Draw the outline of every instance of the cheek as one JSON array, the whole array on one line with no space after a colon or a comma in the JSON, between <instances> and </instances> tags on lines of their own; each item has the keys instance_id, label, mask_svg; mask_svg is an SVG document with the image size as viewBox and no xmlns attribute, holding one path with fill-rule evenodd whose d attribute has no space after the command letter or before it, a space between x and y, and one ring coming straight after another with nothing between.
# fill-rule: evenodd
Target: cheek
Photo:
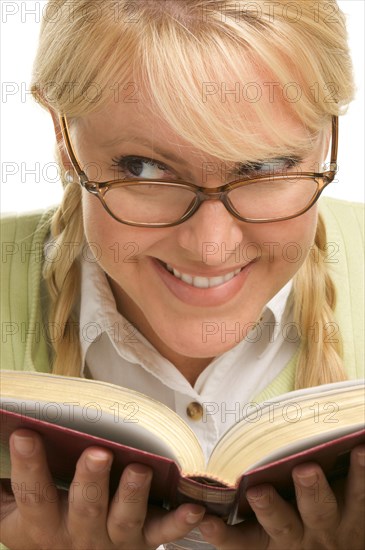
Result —
<instances>
[{"instance_id":1,"label":"cheek","mask_svg":"<svg viewBox=\"0 0 365 550\"><path fill-rule=\"evenodd\" d=\"M122 264L129 252L136 253L137 245L134 233L133 228L120 223L113 219L103 207L100 201L89 193L84 190L83 199L83 210L84 230L87 242L98 262L105 271L110 272L113 268L113 264Z\"/></svg>"},{"instance_id":2,"label":"cheek","mask_svg":"<svg viewBox=\"0 0 365 550\"><path fill-rule=\"evenodd\" d=\"M314 242L318 218L317 208L315 207L299 217L275 224L271 224L270 233L270 237L265 243L266 250L270 246L271 256L279 262L286 266L291 272L295 272L304 262Z\"/></svg>"},{"instance_id":3,"label":"cheek","mask_svg":"<svg viewBox=\"0 0 365 550\"><path fill-rule=\"evenodd\" d=\"M99 200L88 192L83 190L82 204L85 236L89 244L95 242L103 242L108 234L112 219L105 210Z\"/></svg>"},{"instance_id":4,"label":"cheek","mask_svg":"<svg viewBox=\"0 0 365 550\"><path fill-rule=\"evenodd\" d=\"M83 201L83 208L84 230L86 239L100 266L110 275L115 279L121 271L125 271L135 266L139 260L159 239L158 231L154 230L135 227L120 223L110 216L97 198L84 190Z\"/></svg>"}]
</instances>

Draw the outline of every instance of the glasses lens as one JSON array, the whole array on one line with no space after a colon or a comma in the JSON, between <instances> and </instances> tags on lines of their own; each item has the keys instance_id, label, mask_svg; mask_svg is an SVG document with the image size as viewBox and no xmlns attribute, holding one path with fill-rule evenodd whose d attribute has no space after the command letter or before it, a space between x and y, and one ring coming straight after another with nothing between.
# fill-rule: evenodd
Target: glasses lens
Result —
<instances>
[{"instance_id":1,"label":"glasses lens","mask_svg":"<svg viewBox=\"0 0 365 550\"><path fill-rule=\"evenodd\" d=\"M119 219L136 223L172 223L181 219L190 208L194 202L196 197L194 192L186 188L179 186L138 183L135 185L127 185L123 186L113 185L104 196L104 200L111 212Z\"/></svg>"},{"instance_id":2,"label":"glasses lens","mask_svg":"<svg viewBox=\"0 0 365 550\"><path fill-rule=\"evenodd\" d=\"M237 214L245 218L254 220L267 219L275 219L294 215L300 212L310 204L316 194L318 187L317 181L309 177L296 177L279 180L271 178L250 183L244 186L235 188L229 192L228 199L231 205Z\"/></svg>"},{"instance_id":3,"label":"glasses lens","mask_svg":"<svg viewBox=\"0 0 365 550\"><path fill-rule=\"evenodd\" d=\"M104 195L104 200L108 208L118 219L134 223L151 224L167 224L177 222L191 209L196 199L195 192L179 184L175 185L163 185L155 183L139 183L132 185L113 184ZM294 176L290 178L276 179L271 178L254 181L229 191L227 198L234 211L240 216L248 220L273 220L292 216L299 213L311 204L317 193L318 187L317 181L310 177Z\"/></svg>"}]
</instances>

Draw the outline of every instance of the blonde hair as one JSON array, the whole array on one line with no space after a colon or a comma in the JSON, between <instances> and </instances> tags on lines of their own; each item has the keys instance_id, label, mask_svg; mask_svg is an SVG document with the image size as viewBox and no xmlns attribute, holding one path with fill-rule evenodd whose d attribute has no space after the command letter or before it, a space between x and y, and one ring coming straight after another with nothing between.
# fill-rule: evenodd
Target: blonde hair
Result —
<instances>
[{"instance_id":1,"label":"blonde hair","mask_svg":"<svg viewBox=\"0 0 365 550\"><path fill-rule=\"evenodd\" d=\"M164 118L179 135L196 147L225 161L250 161L287 150L291 155L309 145L308 139L298 138L296 142L278 129L272 116L272 97L280 97L287 113L307 129L311 139L330 123L331 116L342 114L353 97L354 90L344 17L334 0L323 0L314 4L307 0L287 1L203 0L116 0L87 1L49 0L42 25L38 54L35 61L32 88L34 96L46 107L73 118L80 117L113 101L147 99L157 115ZM315 243L316 254L310 254L295 276L294 289L295 319L301 328L302 342L298 362L296 386L301 387L345 378L341 355L341 342L327 342L325 326L334 321L335 290L323 258L326 240L324 223L319 219ZM52 298L51 323L64 327L63 338L54 338L55 372L79 375L80 355L73 312L79 289L78 256L45 264L44 273ZM72 240L82 243L82 214L79 185L65 185L65 195L52 223L52 236L60 243ZM310 338L309 334L314 322L318 328L318 338ZM237 109L237 97L247 105L247 109ZM270 137L266 140L261 139L263 126Z\"/></svg>"}]
</instances>

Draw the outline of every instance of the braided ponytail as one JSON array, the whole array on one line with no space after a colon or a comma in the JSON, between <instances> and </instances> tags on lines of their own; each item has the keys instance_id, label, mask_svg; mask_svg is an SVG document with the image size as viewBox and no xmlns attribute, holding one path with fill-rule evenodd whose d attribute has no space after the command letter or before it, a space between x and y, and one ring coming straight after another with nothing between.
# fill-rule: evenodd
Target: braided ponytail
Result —
<instances>
[{"instance_id":1,"label":"braided ponytail","mask_svg":"<svg viewBox=\"0 0 365 550\"><path fill-rule=\"evenodd\" d=\"M47 258L43 270L43 275L47 285L51 302L48 321L49 325L49 333L54 352L53 373L58 374L73 376L79 376L81 363L79 336L79 322L73 310L80 293L80 266L78 258L82 249L84 239L81 204L81 187L74 182L67 182L65 188L62 202L52 218L51 228L52 246L47 254ZM65 182L65 173L62 178Z\"/></svg>"},{"instance_id":2,"label":"braided ponytail","mask_svg":"<svg viewBox=\"0 0 365 550\"><path fill-rule=\"evenodd\" d=\"M297 273L294 279L294 320L301 329L302 341L297 365L295 385L296 389L344 380L347 378L343 365L342 354L342 342L335 319L334 312L336 301L336 291L326 263L326 231L323 219L319 215L315 244L302 268Z\"/></svg>"}]
</instances>

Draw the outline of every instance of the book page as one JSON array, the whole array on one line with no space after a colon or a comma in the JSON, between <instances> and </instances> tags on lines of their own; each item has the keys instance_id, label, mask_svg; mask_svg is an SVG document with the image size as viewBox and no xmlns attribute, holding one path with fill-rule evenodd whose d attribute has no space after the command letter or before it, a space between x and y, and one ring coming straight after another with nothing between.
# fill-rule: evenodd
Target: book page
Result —
<instances>
[{"instance_id":1,"label":"book page","mask_svg":"<svg viewBox=\"0 0 365 550\"><path fill-rule=\"evenodd\" d=\"M45 403L13 399L0 398L0 408L23 414L27 416L83 432L95 436L100 437L171 459L180 464L181 457L169 446L163 440L158 438L133 418L133 407L131 407L131 414L129 418L119 418L117 414L110 414L101 410L91 402L87 408L65 403L53 402Z\"/></svg>"},{"instance_id":2,"label":"book page","mask_svg":"<svg viewBox=\"0 0 365 550\"><path fill-rule=\"evenodd\" d=\"M204 456L198 440L194 433L178 414L164 404L137 391L101 381L73 377L59 376L46 373L1 370L0 375L2 399L13 403L13 412L42 419L46 421L75 429L75 420L78 425L78 430L84 430L93 435L104 437L162 456L173 459L185 471L203 471L205 463Z\"/></svg>"},{"instance_id":3,"label":"book page","mask_svg":"<svg viewBox=\"0 0 365 550\"><path fill-rule=\"evenodd\" d=\"M228 481L233 484L237 477L259 462L269 460L272 455L287 456L290 452L290 444L294 450L304 448L306 444L313 436L315 441L329 440L335 437L338 430L344 428L349 433L365 419L364 380L336 383L287 393L261 404L254 404L251 414L244 416L238 423L231 427L216 445L208 463L208 472Z\"/></svg>"},{"instance_id":4,"label":"book page","mask_svg":"<svg viewBox=\"0 0 365 550\"><path fill-rule=\"evenodd\" d=\"M340 427L328 433L316 434L301 440L293 442L277 450L272 452L260 460L250 466L245 473L248 473L255 469L270 463L305 450L341 437L348 434L355 432L364 428L364 423L360 423L350 427Z\"/></svg>"}]
</instances>

